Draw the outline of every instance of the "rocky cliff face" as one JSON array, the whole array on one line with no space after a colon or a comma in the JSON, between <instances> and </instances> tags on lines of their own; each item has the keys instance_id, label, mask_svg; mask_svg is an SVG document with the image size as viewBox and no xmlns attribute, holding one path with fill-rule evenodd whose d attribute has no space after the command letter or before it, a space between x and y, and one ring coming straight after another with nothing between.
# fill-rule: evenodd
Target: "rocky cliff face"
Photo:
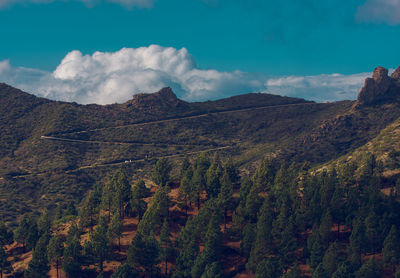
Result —
<instances>
[{"instance_id":1,"label":"rocky cliff face","mask_svg":"<svg viewBox=\"0 0 400 278\"><path fill-rule=\"evenodd\" d=\"M367 78L365 81L364 86L361 90L358 96L357 100L356 107L360 106L364 106L373 105L385 101L392 101L400 98L400 67L393 72L391 76L388 76L388 70L382 67L379 67L374 70L372 78Z\"/></svg>"}]
</instances>

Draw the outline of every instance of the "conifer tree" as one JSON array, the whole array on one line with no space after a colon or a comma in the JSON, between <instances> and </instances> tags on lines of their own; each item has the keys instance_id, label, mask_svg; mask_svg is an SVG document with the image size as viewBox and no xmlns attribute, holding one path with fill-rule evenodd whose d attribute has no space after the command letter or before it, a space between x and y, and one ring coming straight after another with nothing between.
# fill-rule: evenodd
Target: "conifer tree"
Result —
<instances>
[{"instance_id":1,"label":"conifer tree","mask_svg":"<svg viewBox=\"0 0 400 278\"><path fill-rule=\"evenodd\" d=\"M218 200L222 210L223 210L224 220L224 230L226 229L227 217L228 212L233 206L233 184L230 179L229 174L225 169L221 178L221 188L218 196Z\"/></svg>"},{"instance_id":2,"label":"conifer tree","mask_svg":"<svg viewBox=\"0 0 400 278\"><path fill-rule=\"evenodd\" d=\"M206 189L208 199L212 198L217 197L220 191L221 183L220 179L223 173L223 169L218 154L216 153L213 159L213 161L209 168L207 169L206 174Z\"/></svg>"},{"instance_id":3,"label":"conifer tree","mask_svg":"<svg viewBox=\"0 0 400 278\"><path fill-rule=\"evenodd\" d=\"M165 264L165 275L169 274L168 273L168 261L172 258L174 250L172 244L172 242L170 238L170 234L169 225L167 219L165 219L160 233L160 258Z\"/></svg>"},{"instance_id":4,"label":"conifer tree","mask_svg":"<svg viewBox=\"0 0 400 278\"><path fill-rule=\"evenodd\" d=\"M37 224L38 234L42 235L43 234L49 234L51 229L51 220L49 214L50 213L46 210L45 210L38 219L37 222Z\"/></svg>"},{"instance_id":5,"label":"conifer tree","mask_svg":"<svg viewBox=\"0 0 400 278\"><path fill-rule=\"evenodd\" d=\"M62 267L64 271L68 277L81 277L81 269L82 261L81 263L82 252L82 248L77 227L73 225L70 229L68 235L65 248L64 247Z\"/></svg>"},{"instance_id":6,"label":"conifer tree","mask_svg":"<svg viewBox=\"0 0 400 278\"><path fill-rule=\"evenodd\" d=\"M57 278L59 277L59 268L61 259L63 255L64 247L64 245L61 237L59 236L53 236L52 238L51 236L49 243L47 247L47 251L48 261L51 263L55 263L56 268L56 272Z\"/></svg>"},{"instance_id":7,"label":"conifer tree","mask_svg":"<svg viewBox=\"0 0 400 278\"><path fill-rule=\"evenodd\" d=\"M382 269L380 265L377 262L374 257L365 262L357 272L356 274L356 278L377 278L382 277Z\"/></svg>"},{"instance_id":8,"label":"conifer tree","mask_svg":"<svg viewBox=\"0 0 400 278\"><path fill-rule=\"evenodd\" d=\"M23 252L25 252L26 246L26 241L27 241L30 224L29 223L28 215L25 214L22 219L21 219L17 228L15 231L15 239L18 243L22 243L23 247Z\"/></svg>"},{"instance_id":9,"label":"conifer tree","mask_svg":"<svg viewBox=\"0 0 400 278\"><path fill-rule=\"evenodd\" d=\"M50 268L49 267L47 253L47 247L49 239L49 236L46 234L41 236L36 245L33 252L31 261L29 262L28 267L24 274L24 277L29 278L39 278L48 277L48 275L47 274Z\"/></svg>"},{"instance_id":10,"label":"conifer tree","mask_svg":"<svg viewBox=\"0 0 400 278\"><path fill-rule=\"evenodd\" d=\"M272 258L268 258L263 260L258 264L255 277L258 278L273 278L280 277L281 275L281 271L278 264L276 260Z\"/></svg>"},{"instance_id":11,"label":"conifer tree","mask_svg":"<svg viewBox=\"0 0 400 278\"><path fill-rule=\"evenodd\" d=\"M200 256L197 257L195 261L192 269L191 274L193 278L200 278L203 273L204 273L206 266L211 264L215 262L219 262L221 254L221 245L222 235L219 224L219 216L215 213L211 218L208 225L208 229L205 237L204 244L204 248Z\"/></svg>"},{"instance_id":12,"label":"conifer tree","mask_svg":"<svg viewBox=\"0 0 400 278\"><path fill-rule=\"evenodd\" d=\"M87 253L99 263L100 272L103 272L103 265L104 261L108 258L110 250L109 239L107 235L107 223L105 218L101 217L97 226L94 232L90 234L89 242L87 242L87 250L86 248Z\"/></svg>"},{"instance_id":13,"label":"conifer tree","mask_svg":"<svg viewBox=\"0 0 400 278\"><path fill-rule=\"evenodd\" d=\"M132 241L132 243L128 250L127 255L127 261L129 265L139 270L143 268L148 275L152 276L153 272L154 272L155 268L159 261L159 246L157 241L153 235L146 236L142 234L138 231Z\"/></svg>"},{"instance_id":14,"label":"conifer tree","mask_svg":"<svg viewBox=\"0 0 400 278\"><path fill-rule=\"evenodd\" d=\"M108 228L108 235L109 239L113 239L117 238L118 240L118 250L122 249L121 248L120 237L121 239L123 228L123 224L121 219L118 214L113 214L111 221Z\"/></svg>"},{"instance_id":15,"label":"conifer tree","mask_svg":"<svg viewBox=\"0 0 400 278\"><path fill-rule=\"evenodd\" d=\"M324 268L327 272L329 274L330 278L336 270L338 266L338 250L340 250L339 246L337 242L331 243L324 255L322 263Z\"/></svg>"},{"instance_id":16,"label":"conifer tree","mask_svg":"<svg viewBox=\"0 0 400 278\"><path fill-rule=\"evenodd\" d=\"M199 250L197 233L197 229L195 221L193 219L189 219L186 223L185 227L181 231L175 243L178 251L176 261L177 269L175 272L174 276L181 277L179 276L186 277L190 277L191 273L191 269L198 254Z\"/></svg>"},{"instance_id":17,"label":"conifer tree","mask_svg":"<svg viewBox=\"0 0 400 278\"><path fill-rule=\"evenodd\" d=\"M225 277L222 272L221 267L219 262L213 262L215 263L208 264L205 269L204 273L202 274L201 278L221 278Z\"/></svg>"},{"instance_id":18,"label":"conifer tree","mask_svg":"<svg viewBox=\"0 0 400 278\"><path fill-rule=\"evenodd\" d=\"M172 169L172 167L168 160L164 158L160 158L154 166L152 178L153 182L159 186L166 186L170 179L170 173Z\"/></svg>"},{"instance_id":19,"label":"conifer tree","mask_svg":"<svg viewBox=\"0 0 400 278\"><path fill-rule=\"evenodd\" d=\"M255 272L257 265L273 251L273 245L272 226L274 219L274 215L268 199L265 199L264 203L260 209L256 230L256 236L250 253L250 257L248 262L246 268L254 272Z\"/></svg>"},{"instance_id":20,"label":"conifer tree","mask_svg":"<svg viewBox=\"0 0 400 278\"><path fill-rule=\"evenodd\" d=\"M96 200L96 199L93 192L91 191L90 191L83 201L83 205L80 212L80 220L79 225L83 228L89 227L92 232L93 228L93 227L95 223L95 219L97 215L98 211Z\"/></svg>"},{"instance_id":21,"label":"conifer tree","mask_svg":"<svg viewBox=\"0 0 400 278\"><path fill-rule=\"evenodd\" d=\"M364 252L366 250L367 240L365 233L365 227L363 221L358 218L353 221L353 228L349 239L350 239L348 250L348 256L350 261L355 264L361 265L361 256Z\"/></svg>"},{"instance_id":22,"label":"conifer tree","mask_svg":"<svg viewBox=\"0 0 400 278\"><path fill-rule=\"evenodd\" d=\"M131 208L133 213L138 216L140 222L147 208L147 204L144 200L148 193L148 189L147 189L143 180L139 180L134 186L132 192L131 204Z\"/></svg>"},{"instance_id":23,"label":"conifer tree","mask_svg":"<svg viewBox=\"0 0 400 278\"><path fill-rule=\"evenodd\" d=\"M395 271L395 267L400 263L400 247L399 242L400 240L399 235L397 229L395 225L393 225L390 231L386 237L383 246L382 253L383 257L383 261L388 265L392 267L393 272Z\"/></svg>"},{"instance_id":24,"label":"conifer tree","mask_svg":"<svg viewBox=\"0 0 400 278\"><path fill-rule=\"evenodd\" d=\"M108 211L108 221L111 221L111 214L113 201L114 191L114 183L112 182L108 182L103 186L102 190L102 194L101 203L102 208Z\"/></svg>"}]
</instances>

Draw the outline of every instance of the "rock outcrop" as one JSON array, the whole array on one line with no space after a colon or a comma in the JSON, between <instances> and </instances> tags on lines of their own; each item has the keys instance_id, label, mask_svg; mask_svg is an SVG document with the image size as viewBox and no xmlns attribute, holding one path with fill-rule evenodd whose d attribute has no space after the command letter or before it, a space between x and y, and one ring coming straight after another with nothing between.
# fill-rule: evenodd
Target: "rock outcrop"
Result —
<instances>
[{"instance_id":1,"label":"rock outcrop","mask_svg":"<svg viewBox=\"0 0 400 278\"><path fill-rule=\"evenodd\" d=\"M133 96L132 100L131 100L124 104L129 107L141 110L154 110L152 111L161 110L168 110L186 106L187 103L177 98L177 97L174 93L170 87L166 87L155 93L149 94L137 94Z\"/></svg>"},{"instance_id":2,"label":"rock outcrop","mask_svg":"<svg viewBox=\"0 0 400 278\"><path fill-rule=\"evenodd\" d=\"M374 70L372 77L365 80L364 86L361 90L357 98L356 107L372 105L380 103L386 101L392 101L400 98L400 67L393 72L391 76L388 76L388 70L382 67L379 67Z\"/></svg>"}]
</instances>

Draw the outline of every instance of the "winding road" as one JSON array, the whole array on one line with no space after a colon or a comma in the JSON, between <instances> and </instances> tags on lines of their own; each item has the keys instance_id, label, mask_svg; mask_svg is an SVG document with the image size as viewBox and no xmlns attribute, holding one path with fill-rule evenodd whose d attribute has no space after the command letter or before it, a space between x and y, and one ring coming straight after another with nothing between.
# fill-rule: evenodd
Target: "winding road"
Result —
<instances>
[{"instance_id":1,"label":"winding road","mask_svg":"<svg viewBox=\"0 0 400 278\"><path fill-rule=\"evenodd\" d=\"M157 120L127 124L116 126L91 129L80 131L67 132L59 134L60 136L70 134L79 134L112 129L118 129L127 127L140 126L185 120L206 117L212 115L219 115L223 114L236 113L267 109L271 109L294 106L315 105L318 103L310 102L306 102L304 103L298 103L278 105L269 105L263 106L242 108L220 111L216 111L194 115ZM61 141L74 143L97 144L131 145L154 146L184 146L191 147L198 146L200 145L178 144L174 144L130 142L110 141L89 140L73 139L50 135L42 135L39 139L44 140ZM145 158L141 158L137 159L123 159L115 162L103 163L96 163L70 170L65 170L64 173L69 173L76 172L81 170L102 167L107 167L120 165L139 162L144 162L148 160ZM160 156L155 156L151 159L172 158L182 157L188 155L192 155L204 152L208 152L222 150L232 148L232 146L220 146L218 147L209 148L197 151L171 154ZM13 176L13 178L24 178L32 176L37 176L46 174L52 171L46 171L44 172L32 173ZM0 176L0 180L4 180L4 178Z\"/></svg>"}]
</instances>

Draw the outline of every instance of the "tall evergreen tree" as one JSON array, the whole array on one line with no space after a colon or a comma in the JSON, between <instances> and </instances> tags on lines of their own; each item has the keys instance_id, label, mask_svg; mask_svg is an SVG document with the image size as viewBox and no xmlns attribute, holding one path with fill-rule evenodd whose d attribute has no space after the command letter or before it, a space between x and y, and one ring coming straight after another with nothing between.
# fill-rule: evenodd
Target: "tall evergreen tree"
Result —
<instances>
[{"instance_id":1,"label":"tall evergreen tree","mask_svg":"<svg viewBox=\"0 0 400 278\"><path fill-rule=\"evenodd\" d=\"M36 245L33 252L31 261L29 262L28 267L24 273L24 277L29 278L39 278L48 277L47 272L48 274L49 268L50 270L47 254L47 246L49 241L49 237L47 234L41 236Z\"/></svg>"},{"instance_id":2,"label":"tall evergreen tree","mask_svg":"<svg viewBox=\"0 0 400 278\"><path fill-rule=\"evenodd\" d=\"M109 239L107 235L107 223L105 218L101 216L99 223L94 232L90 234L89 242L87 244L86 248L87 253L99 263L100 272L103 272L103 264L105 260L109 257L110 250Z\"/></svg>"},{"instance_id":3,"label":"tall evergreen tree","mask_svg":"<svg viewBox=\"0 0 400 278\"><path fill-rule=\"evenodd\" d=\"M138 216L140 222L147 208L147 204L144 200L148 193L148 189L146 188L145 183L143 180L139 180L134 186L132 192L131 204L131 208L133 213Z\"/></svg>"},{"instance_id":4,"label":"tall evergreen tree","mask_svg":"<svg viewBox=\"0 0 400 278\"><path fill-rule=\"evenodd\" d=\"M153 182L159 186L163 186L167 185L170 179L170 173L172 169L172 167L168 160L164 158L160 158L154 166L152 178Z\"/></svg>"},{"instance_id":5,"label":"tall evergreen tree","mask_svg":"<svg viewBox=\"0 0 400 278\"><path fill-rule=\"evenodd\" d=\"M174 251L170 237L170 233L169 226L167 219L165 219L160 233L160 245L159 243L160 249L160 258L165 264L165 275L168 275L168 261L172 258Z\"/></svg>"},{"instance_id":6,"label":"tall evergreen tree","mask_svg":"<svg viewBox=\"0 0 400 278\"><path fill-rule=\"evenodd\" d=\"M129 265L139 270L143 268L148 275L152 276L154 272L155 268L159 261L159 246L157 241L153 235L147 236L143 235L138 231L132 241L132 243L128 250L127 255L127 261Z\"/></svg>"},{"instance_id":7,"label":"tall evergreen tree","mask_svg":"<svg viewBox=\"0 0 400 278\"><path fill-rule=\"evenodd\" d=\"M274 219L274 214L269 202L266 198L259 212L259 213L256 231L256 236L250 253L250 257L248 262L246 268L254 272L256 271L257 265L273 251L273 245L272 226Z\"/></svg>"},{"instance_id":8,"label":"tall evergreen tree","mask_svg":"<svg viewBox=\"0 0 400 278\"><path fill-rule=\"evenodd\" d=\"M123 228L123 224L121 219L118 214L113 214L111 221L108 228L108 235L109 239L113 239L117 238L118 240L118 250L122 249L121 248L120 237L121 239Z\"/></svg>"},{"instance_id":9,"label":"tall evergreen tree","mask_svg":"<svg viewBox=\"0 0 400 278\"><path fill-rule=\"evenodd\" d=\"M392 267L392 271L395 272L395 268L400 262L400 247L399 243L400 239L399 236L398 231L395 225L393 225L389 233L386 237L383 246L382 253L383 257L383 261L388 265Z\"/></svg>"},{"instance_id":10,"label":"tall evergreen tree","mask_svg":"<svg viewBox=\"0 0 400 278\"><path fill-rule=\"evenodd\" d=\"M62 238L59 236L53 236L52 238L51 236L49 243L47 247L47 251L48 261L51 263L55 263L56 268L56 272L57 278L59 277L59 268L62 256L63 256L64 246Z\"/></svg>"},{"instance_id":11,"label":"tall evergreen tree","mask_svg":"<svg viewBox=\"0 0 400 278\"><path fill-rule=\"evenodd\" d=\"M218 196L220 189L221 185L221 181L220 180L224 170L223 169L218 154L216 153L213 159L212 163L206 172L206 187L207 197L209 198L213 198Z\"/></svg>"},{"instance_id":12,"label":"tall evergreen tree","mask_svg":"<svg viewBox=\"0 0 400 278\"><path fill-rule=\"evenodd\" d=\"M218 196L218 200L222 210L223 210L224 220L224 230L226 229L227 217L228 211L232 209L233 205L233 184L230 178L229 174L225 169L221 178L221 188Z\"/></svg>"}]
</instances>

